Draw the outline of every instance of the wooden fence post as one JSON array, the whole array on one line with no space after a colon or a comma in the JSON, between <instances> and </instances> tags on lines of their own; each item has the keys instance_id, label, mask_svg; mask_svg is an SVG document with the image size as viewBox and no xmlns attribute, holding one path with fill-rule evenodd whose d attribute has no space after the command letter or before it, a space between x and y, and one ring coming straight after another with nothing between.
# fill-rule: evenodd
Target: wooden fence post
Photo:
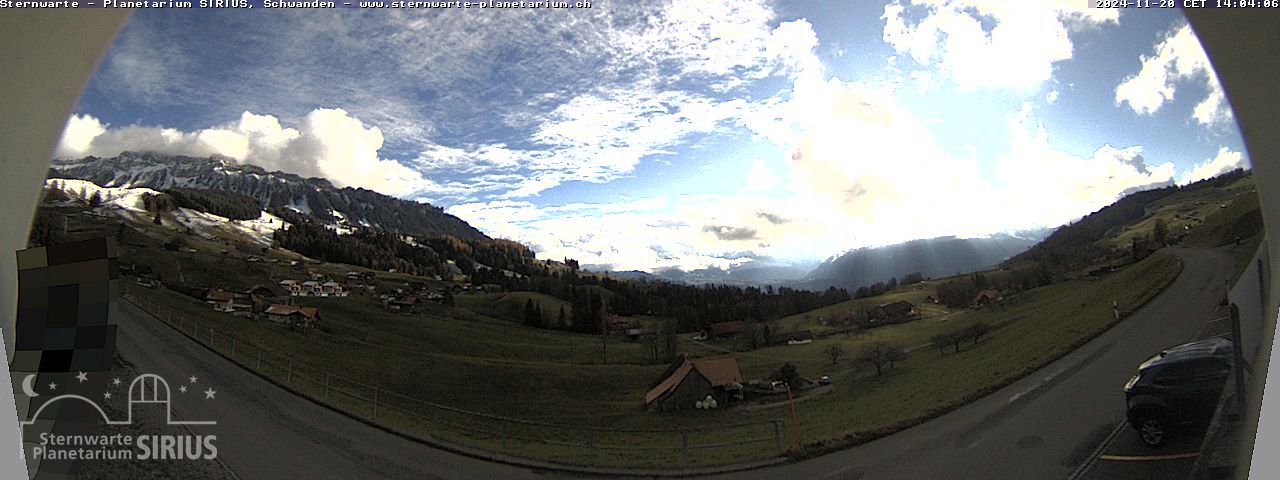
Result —
<instances>
[{"instance_id":1,"label":"wooden fence post","mask_svg":"<svg viewBox=\"0 0 1280 480\"><path fill-rule=\"evenodd\" d=\"M325 381L324 394L323 398L327 401L329 397L330 385L330 372L326 370L325 375Z\"/></svg>"},{"instance_id":2,"label":"wooden fence post","mask_svg":"<svg viewBox=\"0 0 1280 480\"><path fill-rule=\"evenodd\" d=\"M378 414L379 400L379 389L375 386L373 389L373 418L377 419Z\"/></svg>"},{"instance_id":3,"label":"wooden fence post","mask_svg":"<svg viewBox=\"0 0 1280 480\"><path fill-rule=\"evenodd\" d=\"M291 384L292 382L292 368L293 362L292 358L288 358L287 374L287 378L286 383Z\"/></svg>"}]
</instances>

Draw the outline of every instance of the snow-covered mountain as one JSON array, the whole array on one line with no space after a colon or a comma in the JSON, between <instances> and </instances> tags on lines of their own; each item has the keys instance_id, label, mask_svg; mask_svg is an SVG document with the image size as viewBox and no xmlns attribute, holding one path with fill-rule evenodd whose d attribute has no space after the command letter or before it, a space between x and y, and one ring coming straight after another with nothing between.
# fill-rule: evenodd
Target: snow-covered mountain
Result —
<instances>
[{"instance_id":1,"label":"snow-covered mountain","mask_svg":"<svg viewBox=\"0 0 1280 480\"><path fill-rule=\"evenodd\" d=\"M428 236L445 234L464 239L485 239L485 235L464 221L430 204L398 199L365 189L338 188L325 179L307 178L281 172L269 172L257 166L240 164L233 159L218 156L203 158L147 153L125 152L113 158L86 157L82 159L53 161L51 176L86 180L105 187L149 188L157 191L178 187L217 189L254 197L267 208L288 208L307 214L338 227L373 226L410 235Z\"/></svg>"},{"instance_id":2,"label":"snow-covered mountain","mask_svg":"<svg viewBox=\"0 0 1280 480\"><path fill-rule=\"evenodd\" d=\"M146 198L160 193L150 188L102 187L88 181L75 179L47 179L45 185L46 190L59 191L68 203L79 205L89 204L96 198L97 206L94 210L101 214L112 214L138 222L150 222L153 214L146 209ZM258 218L245 220L234 220L197 210L179 207L170 212L171 218L189 229L195 234L206 238L232 236L247 238L265 246L271 244L272 235L275 231L288 225L285 221L263 210Z\"/></svg>"}]
</instances>

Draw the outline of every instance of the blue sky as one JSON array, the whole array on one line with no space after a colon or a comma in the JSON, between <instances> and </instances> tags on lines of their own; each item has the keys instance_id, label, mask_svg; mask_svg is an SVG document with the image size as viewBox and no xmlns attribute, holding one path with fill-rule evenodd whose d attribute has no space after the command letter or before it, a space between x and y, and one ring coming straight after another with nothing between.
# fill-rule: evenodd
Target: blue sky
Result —
<instances>
[{"instance_id":1,"label":"blue sky","mask_svg":"<svg viewBox=\"0 0 1280 480\"><path fill-rule=\"evenodd\" d=\"M187 11L139 10L121 32L85 91L58 148L57 156L114 155L124 150L229 156L243 162L438 204L490 234L527 242L544 258L569 258L618 269L729 267L756 257L803 263L853 248L942 235L974 236L1064 223L1110 203L1124 191L1211 176L1248 162L1225 99L1194 36L1177 10L1124 11L1080 8L1084 1L906 1L888 2L598 2L580 10Z\"/></svg>"}]
</instances>

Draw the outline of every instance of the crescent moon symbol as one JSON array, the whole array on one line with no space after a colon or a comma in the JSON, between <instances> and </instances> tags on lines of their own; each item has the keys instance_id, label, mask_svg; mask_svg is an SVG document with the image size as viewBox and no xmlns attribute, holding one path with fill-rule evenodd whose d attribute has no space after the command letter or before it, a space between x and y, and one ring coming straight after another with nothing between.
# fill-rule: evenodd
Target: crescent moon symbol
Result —
<instances>
[{"instance_id":1,"label":"crescent moon symbol","mask_svg":"<svg viewBox=\"0 0 1280 480\"><path fill-rule=\"evenodd\" d=\"M32 398L38 397L40 395L36 392L35 392L32 386L32 382L35 377L35 374L28 374L22 382L22 389L23 393Z\"/></svg>"}]
</instances>

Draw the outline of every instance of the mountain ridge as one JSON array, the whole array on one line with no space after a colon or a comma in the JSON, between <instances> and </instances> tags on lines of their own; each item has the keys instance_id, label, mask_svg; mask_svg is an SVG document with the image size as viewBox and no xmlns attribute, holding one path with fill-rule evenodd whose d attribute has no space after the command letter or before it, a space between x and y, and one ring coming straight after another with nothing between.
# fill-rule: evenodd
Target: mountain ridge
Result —
<instances>
[{"instance_id":1,"label":"mountain ridge","mask_svg":"<svg viewBox=\"0 0 1280 480\"><path fill-rule=\"evenodd\" d=\"M363 188L337 187L325 179L267 170L257 166L238 163L232 158L217 155L205 158L153 153L124 152L114 157L90 157L54 160L49 176L86 180L105 187L145 187L163 191L174 188L201 188L227 191L255 198L266 208L286 208L301 212L337 226L373 226L410 235L450 235L466 240L490 239L486 235L460 218L449 214L434 205L395 198Z\"/></svg>"}]
</instances>

